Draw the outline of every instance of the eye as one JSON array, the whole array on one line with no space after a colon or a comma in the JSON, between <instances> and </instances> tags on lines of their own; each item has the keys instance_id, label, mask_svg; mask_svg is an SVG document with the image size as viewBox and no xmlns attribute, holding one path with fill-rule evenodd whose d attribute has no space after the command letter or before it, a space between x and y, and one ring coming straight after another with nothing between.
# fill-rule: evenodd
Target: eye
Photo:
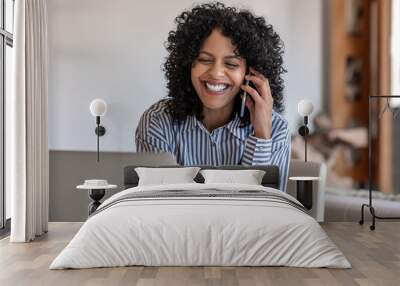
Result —
<instances>
[{"instance_id":1,"label":"eye","mask_svg":"<svg viewBox=\"0 0 400 286\"><path fill-rule=\"evenodd\" d=\"M206 63L211 63L212 61L213 60L203 58L199 58L197 61L201 63L208 64Z\"/></svg>"},{"instance_id":2,"label":"eye","mask_svg":"<svg viewBox=\"0 0 400 286\"><path fill-rule=\"evenodd\" d=\"M234 69L239 67L239 65L234 63L228 62L225 64L229 67L228 68Z\"/></svg>"}]
</instances>

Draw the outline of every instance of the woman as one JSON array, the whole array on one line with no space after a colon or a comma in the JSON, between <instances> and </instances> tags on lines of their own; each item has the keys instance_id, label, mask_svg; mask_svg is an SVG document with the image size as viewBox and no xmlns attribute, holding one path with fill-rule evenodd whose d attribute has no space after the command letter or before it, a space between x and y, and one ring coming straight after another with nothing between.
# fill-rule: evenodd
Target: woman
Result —
<instances>
[{"instance_id":1,"label":"woman","mask_svg":"<svg viewBox=\"0 0 400 286\"><path fill-rule=\"evenodd\" d=\"M282 99L283 83L282 75L285 71L282 65L283 44L280 38L274 31L271 25L266 24L264 18L255 16L247 10L240 10L218 2L199 5L179 15L175 20L177 24L176 30L170 32L166 46L169 53L164 68L167 81L168 97L152 105L142 116L136 131L136 144L138 152L169 152L175 155L178 163L182 165L270 165L278 165L280 169L280 189L285 192L290 154L290 139L287 122L278 112L283 111ZM247 108L243 117L239 116L241 105L241 94L247 93L245 104ZM243 84L247 79L251 84L247 85Z\"/></svg>"}]
</instances>

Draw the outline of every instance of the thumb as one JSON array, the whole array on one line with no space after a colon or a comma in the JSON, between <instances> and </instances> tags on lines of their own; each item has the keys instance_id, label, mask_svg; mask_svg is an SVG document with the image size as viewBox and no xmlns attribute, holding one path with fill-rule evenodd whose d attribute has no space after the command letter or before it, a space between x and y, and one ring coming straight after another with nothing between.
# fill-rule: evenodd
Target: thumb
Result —
<instances>
[{"instance_id":1,"label":"thumb","mask_svg":"<svg viewBox=\"0 0 400 286\"><path fill-rule=\"evenodd\" d=\"M251 115L252 114L254 113L254 103L251 99L247 98L245 103L247 108L249 109Z\"/></svg>"}]
</instances>

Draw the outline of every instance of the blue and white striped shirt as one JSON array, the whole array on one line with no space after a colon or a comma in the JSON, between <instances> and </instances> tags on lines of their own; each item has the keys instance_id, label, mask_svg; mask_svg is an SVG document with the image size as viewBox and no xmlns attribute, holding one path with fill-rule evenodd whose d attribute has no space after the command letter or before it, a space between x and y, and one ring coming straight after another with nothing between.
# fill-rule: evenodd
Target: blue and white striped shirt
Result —
<instances>
[{"instance_id":1,"label":"blue and white striped shirt","mask_svg":"<svg viewBox=\"0 0 400 286\"><path fill-rule=\"evenodd\" d=\"M168 152L174 154L178 164L187 166L194 165L252 165L278 165L280 170L280 190L285 191L287 179L290 155L290 138L287 121L278 113L272 112L272 131L270 139L260 139L251 134L255 133L251 124L240 128L240 119L238 115L227 124L214 130L210 133L195 116L188 116L186 120L180 123L173 122L171 115L166 112L166 102L170 99L163 99L153 105L147 110L143 114L136 130L136 146L137 152Z\"/></svg>"}]
</instances>

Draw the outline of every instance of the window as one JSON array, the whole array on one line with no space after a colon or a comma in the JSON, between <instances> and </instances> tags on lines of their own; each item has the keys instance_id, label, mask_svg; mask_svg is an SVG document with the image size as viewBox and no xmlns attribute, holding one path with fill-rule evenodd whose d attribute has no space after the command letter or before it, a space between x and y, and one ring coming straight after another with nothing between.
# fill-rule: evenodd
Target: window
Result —
<instances>
[{"instance_id":1,"label":"window","mask_svg":"<svg viewBox=\"0 0 400 286\"><path fill-rule=\"evenodd\" d=\"M9 219L11 215L10 208L10 194L6 193L5 182L5 170L4 166L5 154L5 100L6 96L11 90L11 72L13 61L12 57L13 37L14 7L14 0L0 0L0 61L1 65L0 72L0 228L4 230L5 226L9 224Z\"/></svg>"}]
</instances>

